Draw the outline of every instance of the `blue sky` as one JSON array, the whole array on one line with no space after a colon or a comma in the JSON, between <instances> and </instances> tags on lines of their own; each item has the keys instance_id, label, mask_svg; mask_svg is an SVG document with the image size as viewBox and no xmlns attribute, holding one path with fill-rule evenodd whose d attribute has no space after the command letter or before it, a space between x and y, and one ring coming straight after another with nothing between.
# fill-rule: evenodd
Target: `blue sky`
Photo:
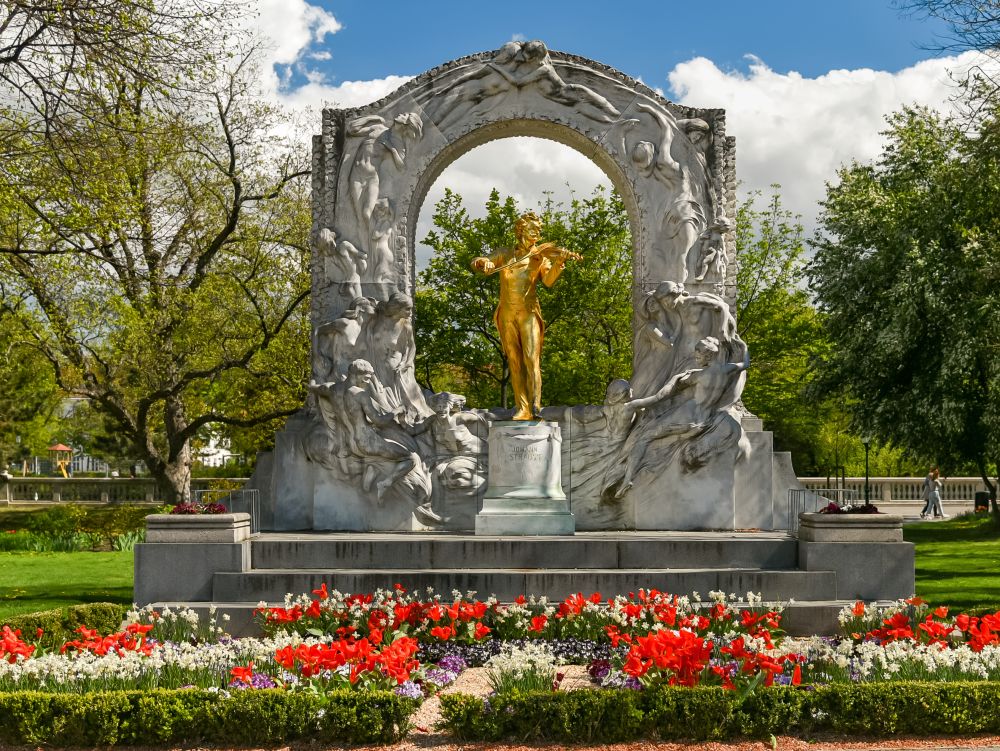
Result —
<instances>
[{"instance_id":1,"label":"blue sky","mask_svg":"<svg viewBox=\"0 0 1000 751\"><path fill-rule=\"evenodd\" d=\"M414 75L450 59L497 47L515 36L543 39L549 47L598 60L668 91L665 74L678 63L699 56L708 57L723 69L746 68L746 55L758 56L776 71L796 71L810 78L836 68L871 68L895 72L931 55L919 45L933 42L936 33L945 31L940 24L903 16L884 0L723 0L718 3L635 0L610 5L596 2L372 2L323 0L317 4L333 15L343 27L326 44L332 58L321 67L333 82L383 78L391 74Z\"/></svg>"},{"instance_id":2,"label":"blue sky","mask_svg":"<svg viewBox=\"0 0 1000 751\"><path fill-rule=\"evenodd\" d=\"M464 55L497 48L511 39L541 38L550 48L591 58L638 78L682 105L727 109L727 132L737 138L737 171L742 197L780 183L783 205L801 216L807 236L813 233L826 185L846 163L876 159L882 148L886 115L913 104L951 111L956 89L950 76L982 61L973 53L948 56L928 49L948 31L941 23L900 14L889 0L717 0L713 3L637 0L614 3L580 2L362 2L358 0L256 0L260 12L254 26L273 41L261 81L274 100L300 112L319 129L319 107L355 107L376 101L421 72ZM433 204L448 187L462 194L474 214L494 187L518 199L523 208L534 208L546 190L564 201L571 189L586 194L606 179L592 162L566 147L535 139L505 139L477 148L449 166L432 189L421 212L417 238L427 231ZM418 264L428 251L417 247Z\"/></svg>"}]
</instances>

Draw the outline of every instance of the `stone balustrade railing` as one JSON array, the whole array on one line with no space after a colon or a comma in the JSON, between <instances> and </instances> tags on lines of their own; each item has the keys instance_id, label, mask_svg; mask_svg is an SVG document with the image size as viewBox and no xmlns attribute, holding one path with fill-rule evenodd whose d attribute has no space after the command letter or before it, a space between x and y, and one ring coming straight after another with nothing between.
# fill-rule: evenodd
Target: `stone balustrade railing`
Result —
<instances>
[{"instance_id":1,"label":"stone balustrade railing","mask_svg":"<svg viewBox=\"0 0 1000 751\"><path fill-rule=\"evenodd\" d=\"M924 477L869 477L869 496L873 503L900 501L922 501ZM949 477L943 478L942 501L974 501L976 492L985 492L987 488L980 477ZM805 488L812 490L838 487L856 493L856 499L864 500L865 477L849 477L841 482L834 478L799 477L799 480Z\"/></svg>"},{"instance_id":2,"label":"stone balustrade railing","mask_svg":"<svg viewBox=\"0 0 1000 751\"><path fill-rule=\"evenodd\" d=\"M16 477L0 479L0 505L42 503L158 503L162 501L161 493L154 479L146 478L72 478ZM192 492L213 489L237 489L244 485L247 478L196 478L191 481Z\"/></svg>"},{"instance_id":3,"label":"stone balustrade railing","mask_svg":"<svg viewBox=\"0 0 1000 751\"><path fill-rule=\"evenodd\" d=\"M155 481L149 478L78 478L12 477L5 481L0 477L0 504L46 503L57 502L90 503L157 503L161 501L161 495ZM920 501L922 497L923 477L872 477L868 479L872 502ZM943 479L943 501L973 501L976 493L987 491L980 477L950 477ZM812 490L837 486L853 492L859 500L864 498L864 478L847 478L841 483L828 478L802 477L799 480L805 488ZM247 478L192 478L192 491L219 488L234 489L242 486Z\"/></svg>"}]
</instances>

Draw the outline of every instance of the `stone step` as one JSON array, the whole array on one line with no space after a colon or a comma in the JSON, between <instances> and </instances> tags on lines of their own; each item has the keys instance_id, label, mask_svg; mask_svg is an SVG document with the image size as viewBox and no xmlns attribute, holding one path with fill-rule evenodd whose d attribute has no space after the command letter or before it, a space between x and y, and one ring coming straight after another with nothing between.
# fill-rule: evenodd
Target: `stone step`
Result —
<instances>
[{"instance_id":1,"label":"stone step","mask_svg":"<svg viewBox=\"0 0 1000 751\"><path fill-rule=\"evenodd\" d=\"M797 541L785 533L717 534L676 533L651 533L579 534L567 537L482 537L467 535L361 534L266 534L253 539L251 560L254 569L382 569L389 567L395 570L526 568L531 569L698 569L729 568L794 569L797 565Z\"/></svg>"},{"instance_id":2,"label":"stone step","mask_svg":"<svg viewBox=\"0 0 1000 751\"><path fill-rule=\"evenodd\" d=\"M608 597L642 588L654 588L681 596L696 592L706 599L709 591L722 591L742 597L751 592L773 601L829 599L837 590L836 574L828 571L766 570L755 568L649 568L638 569L596 568L510 568L496 570L452 568L422 569L376 569L342 568L335 570L319 568L299 569L257 569L244 573L215 573L213 583L213 600L221 602L281 602L286 593L296 594L307 593L325 583L329 588L352 593L366 593L400 584L410 591L424 592L427 587L448 597L454 589L462 592L475 591L481 599L491 595L508 602L520 595L544 595L558 600L577 592L599 592Z\"/></svg>"}]
</instances>

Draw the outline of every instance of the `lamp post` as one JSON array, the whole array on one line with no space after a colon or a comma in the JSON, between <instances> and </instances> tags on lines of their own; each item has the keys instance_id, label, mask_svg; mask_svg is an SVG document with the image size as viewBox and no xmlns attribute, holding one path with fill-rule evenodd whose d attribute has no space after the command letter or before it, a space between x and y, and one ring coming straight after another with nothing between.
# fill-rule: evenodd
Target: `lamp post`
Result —
<instances>
[{"instance_id":1,"label":"lamp post","mask_svg":"<svg viewBox=\"0 0 1000 751\"><path fill-rule=\"evenodd\" d=\"M871 441L871 437L866 435L861 439L865 449L865 477L864 494L866 507L870 505L869 465L869 453Z\"/></svg>"}]
</instances>

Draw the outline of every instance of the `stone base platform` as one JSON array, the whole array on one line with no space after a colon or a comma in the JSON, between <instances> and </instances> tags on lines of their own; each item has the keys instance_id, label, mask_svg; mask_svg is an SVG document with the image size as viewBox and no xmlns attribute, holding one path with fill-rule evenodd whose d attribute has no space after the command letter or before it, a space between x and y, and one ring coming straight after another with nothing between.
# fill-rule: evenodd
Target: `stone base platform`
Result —
<instances>
[{"instance_id":1,"label":"stone base platform","mask_svg":"<svg viewBox=\"0 0 1000 751\"><path fill-rule=\"evenodd\" d=\"M245 565L215 568L210 585L184 596L174 582L157 597L157 586L139 585L146 578L139 563L146 560L161 572L170 570L167 559L176 552L190 565L197 565L197 543L146 543L137 547L136 593L141 605L150 602L214 602L231 615L234 634L246 629L253 608L261 601L279 605L288 593L299 595L325 585L343 592L367 592L400 584L414 592L431 588L447 596L454 590L510 601L522 594L560 599L577 592L600 592L605 598L650 587L683 596L697 591L705 600L713 589L744 598L747 592L760 594L765 602L794 603L786 617L789 633L835 633L839 608L855 599L890 600L913 594L912 544L900 542L845 544L851 560L838 560L833 550L814 555L816 545L840 548L837 543L804 542L785 532L578 532L574 535L501 537L465 534L381 533L259 533L242 542ZM891 575L887 562L897 556L901 560Z\"/></svg>"}]
</instances>

